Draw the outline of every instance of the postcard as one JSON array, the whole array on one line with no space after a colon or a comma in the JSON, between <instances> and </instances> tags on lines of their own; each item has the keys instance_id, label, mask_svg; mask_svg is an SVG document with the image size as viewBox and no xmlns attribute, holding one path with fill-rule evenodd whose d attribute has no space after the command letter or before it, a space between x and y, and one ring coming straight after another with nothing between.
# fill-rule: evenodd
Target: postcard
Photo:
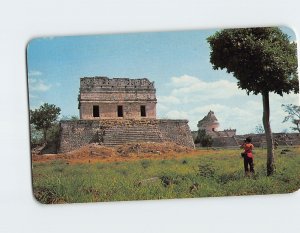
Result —
<instances>
[{"instance_id":1,"label":"postcard","mask_svg":"<svg viewBox=\"0 0 300 233\"><path fill-rule=\"evenodd\" d=\"M225 29L197 30L78 36L59 36L34 38L27 45L27 66L33 194L37 201L47 204L148 200L290 193L300 189L300 117L297 49L296 37L292 29L280 26Z\"/></svg>"}]
</instances>

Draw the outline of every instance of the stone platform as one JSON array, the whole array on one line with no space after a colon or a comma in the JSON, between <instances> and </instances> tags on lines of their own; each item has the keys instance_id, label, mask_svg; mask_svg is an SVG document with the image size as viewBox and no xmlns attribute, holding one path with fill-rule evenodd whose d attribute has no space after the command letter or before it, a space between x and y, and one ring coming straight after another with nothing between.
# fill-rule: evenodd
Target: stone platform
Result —
<instances>
[{"instance_id":1,"label":"stone platform","mask_svg":"<svg viewBox=\"0 0 300 233\"><path fill-rule=\"evenodd\" d=\"M105 146L118 146L127 143L150 142L159 142L168 141L177 143L177 144L191 148L195 147L192 136L187 120L152 119L135 120L133 119L104 119L100 120L76 120L60 121L60 140L58 152L61 153L67 152L81 147L90 143L99 143Z\"/></svg>"}]
</instances>

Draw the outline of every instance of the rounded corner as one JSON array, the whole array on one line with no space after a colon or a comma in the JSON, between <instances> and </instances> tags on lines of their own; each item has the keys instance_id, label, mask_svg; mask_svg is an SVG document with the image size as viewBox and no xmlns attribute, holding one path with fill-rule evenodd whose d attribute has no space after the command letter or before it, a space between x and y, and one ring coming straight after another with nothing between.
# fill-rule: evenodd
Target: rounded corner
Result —
<instances>
[{"instance_id":1,"label":"rounded corner","mask_svg":"<svg viewBox=\"0 0 300 233\"><path fill-rule=\"evenodd\" d=\"M42 201L42 200L38 198L34 192L34 190L32 190L32 197L35 203L36 201L37 204L44 205L49 205L47 203L43 202Z\"/></svg>"},{"instance_id":2,"label":"rounded corner","mask_svg":"<svg viewBox=\"0 0 300 233\"><path fill-rule=\"evenodd\" d=\"M282 29L286 29L285 30L289 31L289 33L292 33L295 38L296 42L298 38L296 31L294 27L288 24L286 24L279 27Z\"/></svg>"},{"instance_id":3,"label":"rounded corner","mask_svg":"<svg viewBox=\"0 0 300 233\"><path fill-rule=\"evenodd\" d=\"M28 53L28 50L31 44L39 38L32 38L28 40L26 44L26 50Z\"/></svg>"}]
</instances>

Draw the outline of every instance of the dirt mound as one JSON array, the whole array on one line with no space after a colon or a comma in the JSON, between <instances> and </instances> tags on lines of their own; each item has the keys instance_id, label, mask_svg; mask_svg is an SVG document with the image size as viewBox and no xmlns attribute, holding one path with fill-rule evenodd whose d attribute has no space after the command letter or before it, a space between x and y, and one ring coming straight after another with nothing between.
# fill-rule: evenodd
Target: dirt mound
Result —
<instances>
[{"instance_id":1,"label":"dirt mound","mask_svg":"<svg viewBox=\"0 0 300 233\"><path fill-rule=\"evenodd\" d=\"M123 145L116 148L117 153L121 156L139 155L142 154L156 154L177 153L189 152L193 151L189 148L170 142L156 143L151 142L148 142L144 143L132 143Z\"/></svg>"},{"instance_id":2,"label":"dirt mound","mask_svg":"<svg viewBox=\"0 0 300 233\"><path fill-rule=\"evenodd\" d=\"M176 154L189 153L193 151L192 149L170 142L157 143L149 142L143 143L135 143L125 144L114 148L102 146L98 144L91 144L84 146L80 148L67 153L57 154L49 154L39 155L35 153L32 153L32 160L35 162L44 162L61 159L73 163L97 162L101 161L105 162L120 161L125 161L138 159L145 158L163 158L176 156Z\"/></svg>"},{"instance_id":3,"label":"dirt mound","mask_svg":"<svg viewBox=\"0 0 300 233\"><path fill-rule=\"evenodd\" d=\"M73 158L79 158L92 157L96 157L98 156L103 158L106 157L116 156L115 149L113 148L107 147L99 145L99 144L94 143L88 145L64 154L64 157L72 159Z\"/></svg>"}]
</instances>

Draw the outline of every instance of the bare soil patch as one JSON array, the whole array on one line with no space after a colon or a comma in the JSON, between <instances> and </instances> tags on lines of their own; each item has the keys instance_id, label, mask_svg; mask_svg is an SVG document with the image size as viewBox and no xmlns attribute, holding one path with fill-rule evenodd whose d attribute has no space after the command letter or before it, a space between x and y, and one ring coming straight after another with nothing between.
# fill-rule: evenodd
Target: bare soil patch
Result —
<instances>
[{"instance_id":1,"label":"bare soil patch","mask_svg":"<svg viewBox=\"0 0 300 233\"><path fill-rule=\"evenodd\" d=\"M36 153L32 153L32 162L49 162L55 160L65 160L69 163L84 163L105 162L128 161L136 160L141 159L163 159L179 157L184 155L187 156L191 156L196 154L196 151L190 148L182 146L172 142L166 142L158 143L147 142L143 143L135 143L125 144L120 146L114 147L108 147L102 146L98 144L91 144L84 146L80 148L67 153L55 154L49 154L39 155ZM197 155L202 152L197 151Z\"/></svg>"}]
</instances>

